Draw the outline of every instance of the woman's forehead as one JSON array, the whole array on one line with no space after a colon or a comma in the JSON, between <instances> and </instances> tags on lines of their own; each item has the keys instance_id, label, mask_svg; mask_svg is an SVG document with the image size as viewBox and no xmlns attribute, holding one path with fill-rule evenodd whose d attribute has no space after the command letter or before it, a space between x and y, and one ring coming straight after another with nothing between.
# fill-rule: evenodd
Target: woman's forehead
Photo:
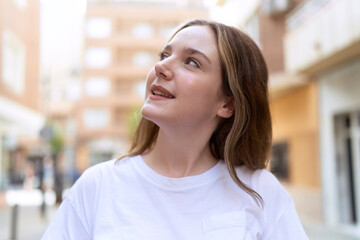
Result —
<instances>
[{"instance_id":1,"label":"woman's forehead","mask_svg":"<svg viewBox=\"0 0 360 240\"><path fill-rule=\"evenodd\" d=\"M217 54L217 45L215 35L211 29L207 26L202 26L196 25L194 26L187 27L181 30L169 41L168 45L174 47L174 45L189 47L196 49L205 53L212 54Z\"/></svg>"}]
</instances>

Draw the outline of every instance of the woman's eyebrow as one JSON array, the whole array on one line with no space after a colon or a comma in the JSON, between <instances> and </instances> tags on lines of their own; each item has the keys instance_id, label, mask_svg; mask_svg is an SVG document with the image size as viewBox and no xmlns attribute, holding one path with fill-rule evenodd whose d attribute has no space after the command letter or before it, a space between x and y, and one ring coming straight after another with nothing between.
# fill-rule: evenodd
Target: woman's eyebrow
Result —
<instances>
[{"instance_id":1,"label":"woman's eyebrow","mask_svg":"<svg viewBox=\"0 0 360 240\"><path fill-rule=\"evenodd\" d=\"M196 49L192 48L185 48L184 51L186 54L193 55L199 55L203 58L210 64L211 64L211 61L209 57L204 53ZM163 52L165 50L170 51L172 50L172 46L169 44L168 44L163 48Z\"/></svg>"},{"instance_id":2,"label":"woman's eyebrow","mask_svg":"<svg viewBox=\"0 0 360 240\"><path fill-rule=\"evenodd\" d=\"M191 55L199 55L203 58L210 64L211 64L211 60L208 58L206 54L196 49L191 48L187 48L183 51Z\"/></svg>"}]
</instances>

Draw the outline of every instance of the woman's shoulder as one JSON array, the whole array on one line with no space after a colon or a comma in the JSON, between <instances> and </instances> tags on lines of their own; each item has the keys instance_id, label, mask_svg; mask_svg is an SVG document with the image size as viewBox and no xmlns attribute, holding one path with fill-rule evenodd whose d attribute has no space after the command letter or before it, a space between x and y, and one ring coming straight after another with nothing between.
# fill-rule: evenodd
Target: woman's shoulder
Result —
<instances>
[{"instance_id":1,"label":"woman's shoulder","mask_svg":"<svg viewBox=\"0 0 360 240\"><path fill-rule=\"evenodd\" d=\"M245 183L249 185L249 187L257 188L261 188L263 187L265 188L269 186L275 186L279 187L282 185L279 181L275 176L275 175L268 170L264 168L262 169L252 170L245 166L241 166L236 168L237 173L240 179Z\"/></svg>"},{"instance_id":2,"label":"woman's shoulder","mask_svg":"<svg viewBox=\"0 0 360 240\"><path fill-rule=\"evenodd\" d=\"M263 198L265 206L273 207L273 205L280 206L285 208L291 204L292 204L292 199L288 192L274 175L274 174L266 169L251 170L244 166L238 168L238 175L241 180L249 187L255 191Z\"/></svg>"},{"instance_id":3,"label":"woman's shoulder","mask_svg":"<svg viewBox=\"0 0 360 240\"><path fill-rule=\"evenodd\" d=\"M254 186L253 187L258 189L260 190L264 190L269 189L269 187L282 189L283 188L281 184L275 175L268 170L264 168L265 169L251 170L246 170L248 173L250 177L250 184Z\"/></svg>"}]
</instances>

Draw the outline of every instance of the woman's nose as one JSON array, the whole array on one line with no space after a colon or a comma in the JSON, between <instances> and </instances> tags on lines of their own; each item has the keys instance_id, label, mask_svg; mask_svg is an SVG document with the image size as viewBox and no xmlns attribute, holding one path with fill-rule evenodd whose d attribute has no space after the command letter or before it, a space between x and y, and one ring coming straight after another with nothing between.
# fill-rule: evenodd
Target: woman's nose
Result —
<instances>
[{"instance_id":1,"label":"woman's nose","mask_svg":"<svg viewBox=\"0 0 360 240\"><path fill-rule=\"evenodd\" d=\"M173 72L171 68L169 59L165 59L163 60L158 62L155 66L155 71L156 75L158 78L162 78L166 80L170 80L173 76Z\"/></svg>"}]
</instances>

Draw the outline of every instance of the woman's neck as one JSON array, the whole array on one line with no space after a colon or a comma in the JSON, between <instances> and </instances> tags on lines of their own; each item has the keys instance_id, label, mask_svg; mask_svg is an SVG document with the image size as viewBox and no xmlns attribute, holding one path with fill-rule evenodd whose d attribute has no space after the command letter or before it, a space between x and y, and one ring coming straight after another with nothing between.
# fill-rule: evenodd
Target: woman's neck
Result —
<instances>
[{"instance_id":1,"label":"woman's neck","mask_svg":"<svg viewBox=\"0 0 360 240\"><path fill-rule=\"evenodd\" d=\"M184 132L179 132L171 134L160 129L154 148L142 156L145 162L155 171L164 176L177 178L181 177L197 175L206 171L215 165L218 160L213 157L210 151L209 142L210 137L209 134L184 134Z\"/></svg>"}]
</instances>

